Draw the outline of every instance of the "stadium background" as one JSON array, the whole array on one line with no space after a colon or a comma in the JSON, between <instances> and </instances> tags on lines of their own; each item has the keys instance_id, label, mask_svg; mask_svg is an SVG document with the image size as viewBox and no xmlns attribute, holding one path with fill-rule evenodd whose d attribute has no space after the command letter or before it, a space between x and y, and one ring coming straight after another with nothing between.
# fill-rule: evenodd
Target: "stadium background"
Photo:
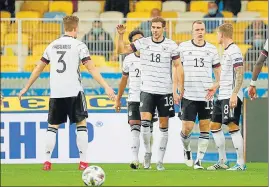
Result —
<instances>
[{"instance_id":1,"label":"stadium background","mask_svg":"<svg viewBox=\"0 0 269 187\"><path fill-rule=\"evenodd\" d=\"M198 1L194 0L188 5L183 1L129 1L129 7L130 11L125 18L123 13L115 11L104 11L105 1L15 1L15 19L8 11L1 11L1 92L5 98L1 108L1 163L39 163L43 161L41 156L42 146L37 142L42 142L41 136L43 136L46 128L46 114L48 107L49 91L49 64L41 76L27 93L25 98L20 102L16 97L21 89L25 84L36 64L39 60L44 50L49 43L63 34L62 17L66 15L77 15L80 19L78 39L92 44L90 51L92 59L108 83L117 91L118 83L121 77L121 65L124 57L117 55L117 36L115 28L117 24L122 23L127 25L127 32L125 38L126 45L128 41L127 34L139 26L141 22L149 20L151 9L156 8L162 11L161 15L167 20L167 29L166 36L179 43L186 40L191 39L191 25L194 20L201 19L208 13L208 1ZM97 149L100 145L107 149L111 149L106 143L106 138L111 136L111 130L115 133L115 142L124 140L116 139L117 131L107 126L114 125L119 132L125 131L127 139L129 130L126 121L126 97L122 98L123 107L122 114L116 115L113 108L113 103L104 96L104 91L92 77L87 73L85 68L81 65L82 80L87 98L88 109L90 113L88 128L94 129L89 137L90 149ZM244 77L244 90L249 83L254 62L258 57L260 49L253 48L252 43L246 40L246 35L253 31L250 26L253 22L259 21L266 25L256 29L256 31L267 37L268 11L268 1L242 1L241 11L235 17L232 12L224 11L222 1L219 5L219 10L224 15L223 19L209 19L218 23L229 22L234 25L234 40L241 49L244 56L251 52L251 60L247 61ZM59 162L76 162L78 157L76 148L71 142L69 148L60 148L63 143L59 143L52 156ZM91 41L84 37L91 30L93 23L97 20L101 21L103 29L110 35L109 39L102 40L103 50L99 46L98 41ZM263 68L258 80L258 98L268 98L268 67L266 62ZM179 119L173 119L172 140L169 140L169 147L181 149L181 144L178 138L181 125ZM113 163L128 162L128 144L124 143L126 147L124 155L115 160L99 157L89 158L93 162L108 162ZM217 154L213 141L211 141L205 159L207 161L217 161ZM236 154L229 136L226 130L225 136L228 140L227 145L228 158L234 162ZM216 45L221 55L223 48L216 42L216 32L213 28L211 33L206 34L206 40ZM183 162L182 151L170 157L168 152L167 161L176 163ZM197 140L199 136L199 131L196 125L192 138L196 141L191 141L195 158L197 147ZM61 136L74 141L74 135L70 135L69 126L62 124L62 132ZM93 132L97 132L99 127L108 127L98 131L101 138L96 140L96 136ZM59 154L63 150L70 155L63 157ZM122 154L120 150L115 150L119 153L115 157ZM262 38L263 44L267 38ZM76 154L71 155L72 149ZM177 113L180 108L176 107ZM125 94L129 91L127 87ZM155 124L155 131L158 130ZM103 143L98 145L98 141ZM107 153L102 151L102 155Z\"/></svg>"}]
</instances>

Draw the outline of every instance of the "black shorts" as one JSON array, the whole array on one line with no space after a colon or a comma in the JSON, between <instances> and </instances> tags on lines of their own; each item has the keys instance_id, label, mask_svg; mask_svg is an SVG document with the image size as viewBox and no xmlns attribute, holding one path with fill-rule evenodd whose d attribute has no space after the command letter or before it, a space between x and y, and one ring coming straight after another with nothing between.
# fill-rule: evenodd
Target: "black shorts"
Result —
<instances>
[{"instance_id":1,"label":"black shorts","mask_svg":"<svg viewBox=\"0 0 269 187\"><path fill-rule=\"evenodd\" d=\"M61 124L67 122L67 116L69 117L70 123L71 124L80 122L88 117L87 105L84 93L81 90L78 95L79 96L74 97L60 98L50 98L49 105L48 123L51 124L56 125Z\"/></svg>"},{"instance_id":2,"label":"black shorts","mask_svg":"<svg viewBox=\"0 0 269 187\"><path fill-rule=\"evenodd\" d=\"M237 125L239 125L240 118L242 106L242 102L238 97L237 105L234 109L230 109L229 102L230 99L218 100L214 103L214 105L212 117L211 121L217 123L226 124L226 125L232 122L236 124Z\"/></svg>"},{"instance_id":3,"label":"black shorts","mask_svg":"<svg viewBox=\"0 0 269 187\"><path fill-rule=\"evenodd\" d=\"M157 107L159 117L173 117L175 116L174 103L173 95L171 94L162 95L158 94L154 94L143 92L141 92L140 97L140 112L150 112L155 111L156 107Z\"/></svg>"},{"instance_id":4,"label":"black shorts","mask_svg":"<svg viewBox=\"0 0 269 187\"><path fill-rule=\"evenodd\" d=\"M211 101L194 101L183 98L181 102L181 111L179 114L180 119L184 121L191 121L195 122L196 121L196 117L198 114L198 120L206 120L211 118L211 116L213 108L213 102Z\"/></svg>"},{"instance_id":5,"label":"black shorts","mask_svg":"<svg viewBox=\"0 0 269 187\"><path fill-rule=\"evenodd\" d=\"M140 104L140 102L128 102L128 122L129 124L130 120L141 120L140 112L139 108ZM152 122L156 122L157 121L156 118L156 113L154 109L152 112Z\"/></svg>"}]
</instances>

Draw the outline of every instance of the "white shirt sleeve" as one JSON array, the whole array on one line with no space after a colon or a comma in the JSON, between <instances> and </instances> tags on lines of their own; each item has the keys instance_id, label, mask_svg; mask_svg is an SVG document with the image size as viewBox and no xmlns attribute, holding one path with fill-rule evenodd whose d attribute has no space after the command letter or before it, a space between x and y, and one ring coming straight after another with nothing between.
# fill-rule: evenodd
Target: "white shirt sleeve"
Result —
<instances>
[{"instance_id":1,"label":"white shirt sleeve","mask_svg":"<svg viewBox=\"0 0 269 187\"><path fill-rule=\"evenodd\" d=\"M139 39L134 42L130 44L134 52L139 51L141 48L143 44L143 40L146 38L141 38Z\"/></svg>"},{"instance_id":2,"label":"white shirt sleeve","mask_svg":"<svg viewBox=\"0 0 269 187\"><path fill-rule=\"evenodd\" d=\"M127 58L126 56L123 62L122 74L127 75L129 74L129 70L130 62L128 59L129 59L127 55Z\"/></svg>"},{"instance_id":3,"label":"white shirt sleeve","mask_svg":"<svg viewBox=\"0 0 269 187\"><path fill-rule=\"evenodd\" d=\"M219 67L221 64L220 63L220 59L219 54L217 50L218 49L214 49L213 54L214 52L213 62L212 63L212 67L215 68Z\"/></svg>"},{"instance_id":4,"label":"white shirt sleeve","mask_svg":"<svg viewBox=\"0 0 269 187\"><path fill-rule=\"evenodd\" d=\"M82 43L78 45L79 59L81 60L82 64L84 64L89 60L91 59L90 56L88 48L84 43Z\"/></svg>"},{"instance_id":5,"label":"white shirt sleeve","mask_svg":"<svg viewBox=\"0 0 269 187\"><path fill-rule=\"evenodd\" d=\"M42 61L47 64L51 63L50 62L50 54L49 53L50 49L50 45L48 46L47 47L44 52L42 56L41 61Z\"/></svg>"},{"instance_id":6,"label":"white shirt sleeve","mask_svg":"<svg viewBox=\"0 0 269 187\"><path fill-rule=\"evenodd\" d=\"M233 63L234 68L241 66L243 66L243 56L239 48L236 49L238 50L234 50L230 57L231 57L232 65Z\"/></svg>"}]
</instances>

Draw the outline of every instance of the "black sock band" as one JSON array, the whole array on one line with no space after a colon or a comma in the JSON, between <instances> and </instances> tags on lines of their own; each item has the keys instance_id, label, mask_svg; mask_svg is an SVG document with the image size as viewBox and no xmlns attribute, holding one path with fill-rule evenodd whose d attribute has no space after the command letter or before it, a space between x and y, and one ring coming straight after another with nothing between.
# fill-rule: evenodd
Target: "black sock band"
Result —
<instances>
[{"instance_id":1,"label":"black sock band","mask_svg":"<svg viewBox=\"0 0 269 187\"><path fill-rule=\"evenodd\" d=\"M147 120L142 120L141 123L142 126L145 127L150 127L151 121Z\"/></svg>"},{"instance_id":2,"label":"black sock band","mask_svg":"<svg viewBox=\"0 0 269 187\"><path fill-rule=\"evenodd\" d=\"M191 134L187 135L187 136L183 134L183 132L181 130L180 136L184 139L188 139L189 138Z\"/></svg>"},{"instance_id":3,"label":"black sock band","mask_svg":"<svg viewBox=\"0 0 269 187\"><path fill-rule=\"evenodd\" d=\"M200 132L200 134L199 138L204 139L209 139L209 132Z\"/></svg>"},{"instance_id":4,"label":"black sock band","mask_svg":"<svg viewBox=\"0 0 269 187\"><path fill-rule=\"evenodd\" d=\"M240 129L236 129L238 130L229 131L230 134L232 134L236 132L240 131Z\"/></svg>"},{"instance_id":5,"label":"black sock band","mask_svg":"<svg viewBox=\"0 0 269 187\"><path fill-rule=\"evenodd\" d=\"M129 127L131 127L131 131L135 130L136 131L140 132L141 126L137 124L132 125Z\"/></svg>"},{"instance_id":6,"label":"black sock band","mask_svg":"<svg viewBox=\"0 0 269 187\"><path fill-rule=\"evenodd\" d=\"M211 130L212 133L216 133L222 130L222 128L221 128L217 130Z\"/></svg>"},{"instance_id":7,"label":"black sock band","mask_svg":"<svg viewBox=\"0 0 269 187\"><path fill-rule=\"evenodd\" d=\"M77 131L86 131L87 133L87 127L85 126L78 126L77 129Z\"/></svg>"},{"instance_id":8,"label":"black sock band","mask_svg":"<svg viewBox=\"0 0 269 187\"><path fill-rule=\"evenodd\" d=\"M48 127L47 131L48 131L52 132L57 133L58 129L57 129L53 127Z\"/></svg>"}]
</instances>

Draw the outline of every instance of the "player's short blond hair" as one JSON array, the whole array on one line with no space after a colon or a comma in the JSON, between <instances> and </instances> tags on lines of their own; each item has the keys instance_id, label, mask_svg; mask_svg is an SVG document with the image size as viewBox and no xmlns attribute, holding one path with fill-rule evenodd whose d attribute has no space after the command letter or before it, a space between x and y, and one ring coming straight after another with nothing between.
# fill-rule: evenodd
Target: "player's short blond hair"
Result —
<instances>
[{"instance_id":1,"label":"player's short blond hair","mask_svg":"<svg viewBox=\"0 0 269 187\"><path fill-rule=\"evenodd\" d=\"M66 32L70 32L74 31L75 28L77 28L79 22L79 18L76 16L65 16L63 19L64 28Z\"/></svg>"},{"instance_id":2,"label":"player's short blond hair","mask_svg":"<svg viewBox=\"0 0 269 187\"><path fill-rule=\"evenodd\" d=\"M166 22L164 18L160 17L156 17L152 19L151 22L152 23L157 22L161 22L162 23L162 27L165 27L166 26Z\"/></svg>"},{"instance_id":3,"label":"player's short blond hair","mask_svg":"<svg viewBox=\"0 0 269 187\"><path fill-rule=\"evenodd\" d=\"M232 39L233 37L233 28L232 24L228 23L223 23L225 24L220 25L217 30L218 30L218 32L222 33L225 37L230 38Z\"/></svg>"}]
</instances>

